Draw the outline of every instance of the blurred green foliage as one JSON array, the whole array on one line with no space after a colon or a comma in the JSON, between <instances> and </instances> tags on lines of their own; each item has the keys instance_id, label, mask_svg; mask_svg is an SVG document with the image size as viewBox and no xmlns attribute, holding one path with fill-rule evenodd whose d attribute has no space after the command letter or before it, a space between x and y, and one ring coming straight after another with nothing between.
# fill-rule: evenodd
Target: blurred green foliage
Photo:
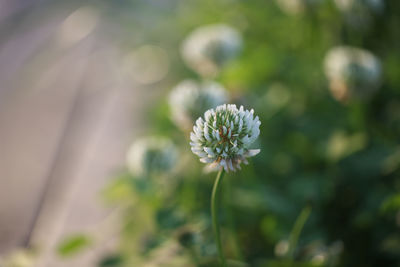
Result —
<instances>
[{"instance_id":1,"label":"blurred green foliage","mask_svg":"<svg viewBox=\"0 0 400 267\"><path fill-rule=\"evenodd\" d=\"M72 256L86 248L91 244L91 240L86 236L85 235L77 234L79 235L71 236L65 240L60 244L58 248L58 252L61 256L66 257Z\"/></svg>"},{"instance_id":2,"label":"blurred green foliage","mask_svg":"<svg viewBox=\"0 0 400 267\"><path fill-rule=\"evenodd\" d=\"M400 48L400 1L387 0L383 12L368 14L369 21L363 25L351 25L331 1L308 1L303 12L293 15L283 12L274 1L205 0L201 1L137 1L108 3L110 19L119 21L123 31L129 33L123 43L126 49L146 43L157 44L168 51L171 62L171 69L167 79L153 86L161 87L166 97L172 87L186 77L199 79L196 74L185 67L179 54L180 45L185 36L197 26L219 22L227 23L243 32L244 50L238 58L225 67L217 78L229 91L232 103L241 104L254 109L262 122L259 143L262 151L240 172L227 174L223 183L223 207L220 214L224 247L227 258L236 260L230 266L400 266L400 204L399 200L400 180ZM121 223L121 242L117 256L105 258L99 266L215 266L216 250L212 235L209 209L211 189L215 174L203 174L203 166L190 151L188 132L182 132L171 120L167 101L165 96L149 108L149 133L171 138L179 148L181 155L177 169L168 175L139 178L125 172L112 183L104 194L113 203L124 208ZM328 83L323 72L323 60L327 50L338 45L349 45L368 49L382 61L383 77L379 91L369 99L341 103L331 96ZM303 208L312 207L310 216L299 233L296 247L290 249L287 244L296 221Z\"/></svg>"}]
</instances>

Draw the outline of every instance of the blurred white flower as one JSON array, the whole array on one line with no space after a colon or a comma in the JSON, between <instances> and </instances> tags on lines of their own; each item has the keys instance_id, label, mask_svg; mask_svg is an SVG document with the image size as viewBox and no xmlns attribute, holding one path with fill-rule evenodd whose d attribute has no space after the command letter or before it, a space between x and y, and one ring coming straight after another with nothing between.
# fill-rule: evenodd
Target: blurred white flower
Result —
<instances>
[{"instance_id":1,"label":"blurred white flower","mask_svg":"<svg viewBox=\"0 0 400 267\"><path fill-rule=\"evenodd\" d=\"M242 48L242 38L240 33L230 26L223 24L215 24L200 27L194 30L184 41L181 50L182 56L186 64L201 75L208 77L213 77L218 73L221 67L235 57Z\"/></svg>"},{"instance_id":2,"label":"blurred white flower","mask_svg":"<svg viewBox=\"0 0 400 267\"><path fill-rule=\"evenodd\" d=\"M352 26L357 27L358 30L367 28L371 20L373 13L381 13L384 8L384 0L334 0L337 7L344 15L347 23Z\"/></svg>"},{"instance_id":3,"label":"blurred white flower","mask_svg":"<svg viewBox=\"0 0 400 267\"><path fill-rule=\"evenodd\" d=\"M276 0L276 4L278 5L281 10L289 15L295 15L303 13L308 5L311 5L321 1L322 0Z\"/></svg>"},{"instance_id":4,"label":"blurred white flower","mask_svg":"<svg viewBox=\"0 0 400 267\"><path fill-rule=\"evenodd\" d=\"M370 52L366 50L358 48L346 46L340 46L332 49L328 52L324 60L324 70L330 84L330 89L333 96L340 101L345 101L349 99L364 99L370 96L379 88L381 77L381 65L379 59Z\"/></svg>"},{"instance_id":5,"label":"blurred white flower","mask_svg":"<svg viewBox=\"0 0 400 267\"><path fill-rule=\"evenodd\" d=\"M227 102L228 98L228 94L224 87L218 83L210 81L206 81L199 83L192 80L185 80L178 84L171 92L169 98L169 106L170 104L172 118L175 123L183 129L190 129L196 119L202 115L207 110Z\"/></svg>"},{"instance_id":6,"label":"blurred white flower","mask_svg":"<svg viewBox=\"0 0 400 267\"><path fill-rule=\"evenodd\" d=\"M248 163L246 158L254 156L260 152L260 149L249 149L250 145L256 140L260 132L259 127L261 123L258 116L254 117L254 110L244 110L242 105L239 110L234 104L225 104L205 112L204 119L201 117L197 120L190 137L192 142L190 142L192 152L199 156L202 163L210 163L209 168L214 169L220 169L222 166L226 171L240 169L240 162Z\"/></svg>"},{"instance_id":7,"label":"blurred white flower","mask_svg":"<svg viewBox=\"0 0 400 267\"><path fill-rule=\"evenodd\" d=\"M128 151L126 160L129 171L136 176L140 176L139 177L148 175L152 173L159 173L168 172L172 170L175 166L177 161L178 153L177 149L173 143L168 139L161 137L147 137L136 140L131 146Z\"/></svg>"},{"instance_id":8,"label":"blurred white flower","mask_svg":"<svg viewBox=\"0 0 400 267\"><path fill-rule=\"evenodd\" d=\"M289 251L289 244L288 240L281 240L275 245L274 252L276 256L280 257L284 257Z\"/></svg>"},{"instance_id":9,"label":"blurred white flower","mask_svg":"<svg viewBox=\"0 0 400 267\"><path fill-rule=\"evenodd\" d=\"M374 11L379 12L384 8L384 1L382 0L334 0L335 3L338 8L339 9L343 12L351 12L355 11L360 10L363 8L368 8Z\"/></svg>"},{"instance_id":10,"label":"blurred white flower","mask_svg":"<svg viewBox=\"0 0 400 267\"><path fill-rule=\"evenodd\" d=\"M311 262L314 264L320 266L318 265L323 265L327 260L328 256L325 252L321 252L317 254L312 257Z\"/></svg>"},{"instance_id":11,"label":"blurred white flower","mask_svg":"<svg viewBox=\"0 0 400 267\"><path fill-rule=\"evenodd\" d=\"M310 259L312 263L319 266L321 265L325 265L328 263L332 266L337 266L340 255L343 251L343 242L339 240L337 240L330 245L326 245L318 241L312 243L304 250L306 251L304 256Z\"/></svg>"}]
</instances>

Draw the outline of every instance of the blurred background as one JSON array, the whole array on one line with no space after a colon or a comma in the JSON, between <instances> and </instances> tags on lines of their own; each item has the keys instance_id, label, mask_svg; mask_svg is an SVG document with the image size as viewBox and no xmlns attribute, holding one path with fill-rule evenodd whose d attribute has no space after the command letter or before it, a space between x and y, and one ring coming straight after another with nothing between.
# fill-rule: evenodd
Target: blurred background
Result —
<instances>
[{"instance_id":1,"label":"blurred background","mask_svg":"<svg viewBox=\"0 0 400 267\"><path fill-rule=\"evenodd\" d=\"M232 266L400 266L400 2L393 0L302 0L247 1L237 0L202 1L160 0L68 1L0 0L0 266L218 266L209 210L211 190L216 174L203 172L204 166L190 150L189 137L193 122L208 109L224 103L233 103L254 109L261 121L261 134L254 146L262 150L242 171L225 175L223 187L220 220L225 252Z\"/></svg>"}]
</instances>

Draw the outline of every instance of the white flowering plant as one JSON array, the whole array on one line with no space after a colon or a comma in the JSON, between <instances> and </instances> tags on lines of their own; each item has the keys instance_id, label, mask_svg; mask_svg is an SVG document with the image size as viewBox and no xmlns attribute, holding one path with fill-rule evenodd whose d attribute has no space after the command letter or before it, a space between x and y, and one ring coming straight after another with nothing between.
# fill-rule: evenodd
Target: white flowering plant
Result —
<instances>
[{"instance_id":1,"label":"white flowering plant","mask_svg":"<svg viewBox=\"0 0 400 267\"><path fill-rule=\"evenodd\" d=\"M248 163L247 158L255 155L259 153L261 149L250 149L250 145L256 140L260 133L259 127L261 123L258 116L254 117L254 110L245 110L241 105L239 109L233 104L226 104L218 106L214 109L207 110L204 115L204 120L201 116L197 121L190 135L191 142L190 143L192 152L199 156L201 162L210 164L210 168L219 170L217 177L214 184L211 200L211 209L214 233L217 245L221 266L226 266L226 260L223 252L220 234L217 211L217 205L219 189L224 172L234 171L241 169L240 163Z\"/></svg>"},{"instance_id":2,"label":"white flowering plant","mask_svg":"<svg viewBox=\"0 0 400 267\"><path fill-rule=\"evenodd\" d=\"M134 95L145 106L141 120L150 136L162 136L166 143L146 136L146 144L132 147L113 181L104 194L121 212L118 236L122 243L98 266L176 266L199 267L244 266L288 267L393 266L400 262L399 211L399 194L400 156L399 152L400 120L400 67L398 38L400 1L394 0L331 0L278 0L268 1L154 1L150 4L133 4L138 11L128 10L138 16L122 16L124 20L133 19L127 30L139 20L143 35L116 31L115 35L123 33L123 49L137 51L128 44L143 45L144 40L150 40L166 53L162 60L168 60L164 79L150 85L121 84L135 89ZM146 73L158 72L157 66L142 64ZM379 12L366 3L384 3ZM351 4L347 10L340 8L339 2ZM156 16L147 16L152 8L157 8ZM152 90L151 102L144 95ZM122 15L130 4L123 4Z\"/></svg>"}]
</instances>

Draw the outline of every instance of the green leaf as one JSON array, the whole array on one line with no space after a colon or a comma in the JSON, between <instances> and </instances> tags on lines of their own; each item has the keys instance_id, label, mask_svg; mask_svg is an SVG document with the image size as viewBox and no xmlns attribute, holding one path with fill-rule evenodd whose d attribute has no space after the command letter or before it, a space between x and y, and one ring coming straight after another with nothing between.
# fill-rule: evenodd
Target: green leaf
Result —
<instances>
[{"instance_id":1,"label":"green leaf","mask_svg":"<svg viewBox=\"0 0 400 267\"><path fill-rule=\"evenodd\" d=\"M112 180L102 192L102 195L106 201L111 202L109 203L129 202L129 200L134 198L131 186L131 183L130 185L132 179L129 175L125 174Z\"/></svg>"},{"instance_id":2,"label":"green leaf","mask_svg":"<svg viewBox=\"0 0 400 267\"><path fill-rule=\"evenodd\" d=\"M66 239L59 245L57 250L59 255L63 257L68 257L74 255L79 252L86 248L92 243L90 239L87 236L80 234L72 236L71 236Z\"/></svg>"},{"instance_id":3,"label":"green leaf","mask_svg":"<svg viewBox=\"0 0 400 267\"><path fill-rule=\"evenodd\" d=\"M386 213L393 212L398 212L396 211L400 210L400 194L394 194L394 195L387 197L385 201L383 203L381 207L382 212Z\"/></svg>"}]
</instances>

